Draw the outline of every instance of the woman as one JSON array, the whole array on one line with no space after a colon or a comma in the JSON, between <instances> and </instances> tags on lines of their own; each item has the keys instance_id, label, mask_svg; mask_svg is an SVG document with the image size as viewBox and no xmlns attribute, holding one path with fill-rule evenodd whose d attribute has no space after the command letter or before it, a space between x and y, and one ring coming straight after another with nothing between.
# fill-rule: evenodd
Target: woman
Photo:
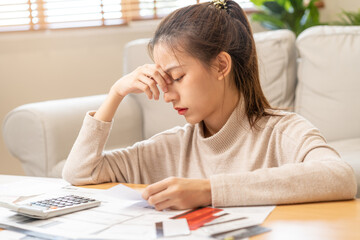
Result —
<instances>
[{"instance_id":1,"label":"woman","mask_svg":"<svg viewBox=\"0 0 360 240\"><path fill-rule=\"evenodd\" d=\"M158 210L170 208L183 209L209 205L218 206L228 206L280 204L347 199L355 198L356 190L356 183L353 171L350 166L341 160L337 152L329 146L317 129L306 120L296 114L272 109L264 96L260 86L256 51L251 29L244 12L234 1L217 1L194 5L177 10L168 16L162 21L149 45L155 64L141 66L131 73L123 77L112 86L106 99L99 109L86 115L82 128L64 167L63 177L73 184L92 184L112 181L149 184L142 196ZM164 92L165 101L170 102L178 113L184 116L189 124L171 129L130 147L109 152L103 151L117 107L125 96L131 93L145 93L149 99L158 99L160 90Z\"/></svg>"}]
</instances>

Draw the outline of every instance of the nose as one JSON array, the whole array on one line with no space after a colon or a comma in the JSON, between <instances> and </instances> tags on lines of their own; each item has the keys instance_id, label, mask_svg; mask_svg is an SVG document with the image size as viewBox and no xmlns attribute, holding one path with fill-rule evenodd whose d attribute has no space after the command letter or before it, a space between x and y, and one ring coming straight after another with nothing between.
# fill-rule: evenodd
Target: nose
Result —
<instances>
[{"instance_id":1,"label":"nose","mask_svg":"<svg viewBox=\"0 0 360 240\"><path fill-rule=\"evenodd\" d=\"M173 85L175 84L168 84L167 87L168 87L168 91L164 93L164 101L168 103L171 102L177 101L179 99L179 95L174 86Z\"/></svg>"}]
</instances>

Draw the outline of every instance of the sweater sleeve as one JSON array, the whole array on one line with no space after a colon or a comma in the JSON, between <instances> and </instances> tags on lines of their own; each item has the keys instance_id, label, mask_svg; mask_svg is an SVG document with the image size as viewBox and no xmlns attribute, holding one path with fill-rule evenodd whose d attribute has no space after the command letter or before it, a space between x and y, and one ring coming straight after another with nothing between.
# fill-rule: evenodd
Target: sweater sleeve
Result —
<instances>
[{"instance_id":1,"label":"sweater sleeve","mask_svg":"<svg viewBox=\"0 0 360 240\"><path fill-rule=\"evenodd\" d=\"M93 113L90 112L86 114L82 127L70 153L65 163L62 174L63 178L72 184L76 185L95 184L106 182L131 182L135 183L140 181L140 177L138 163L138 149L141 143L138 143L133 146L117 151L105 152L104 148L112 126L112 122L102 122L92 117Z\"/></svg>"},{"instance_id":2,"label":"sweater sleeve","mask_svg":"<svg viewBox=\"0 0 360 240\"><path fill-rule=\"evenodd\" d=\"M317 129L303 119L292 124L289 124L284 130L274 129L275 140L268 145L277 148L278 156L283 160L277 159L281 164L276 167L259 169L249 172L215 175L210 177L212 192L212 204L215 206L231 206L287 204L323 201L351 199L355 197L357 189L355 176L352 168L340 158L339 154L332 148L328 145Z\"/></svg>"}]
</instances>

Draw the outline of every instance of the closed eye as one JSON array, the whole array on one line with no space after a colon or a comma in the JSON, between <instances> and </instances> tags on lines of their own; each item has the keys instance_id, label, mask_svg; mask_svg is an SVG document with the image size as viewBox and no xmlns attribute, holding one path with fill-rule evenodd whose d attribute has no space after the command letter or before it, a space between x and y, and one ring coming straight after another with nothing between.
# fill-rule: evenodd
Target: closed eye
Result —
<instances>
[{"instance_id":1,"label":"closed eye","mask_svg":"<svg viewBox=\"0 0 360 240\"><path fill-rule=\"evenodd\" d=\"M184 75L178 78L174 79L174 82L179 81L184 77Z\"/></svg>"}]
</instances>

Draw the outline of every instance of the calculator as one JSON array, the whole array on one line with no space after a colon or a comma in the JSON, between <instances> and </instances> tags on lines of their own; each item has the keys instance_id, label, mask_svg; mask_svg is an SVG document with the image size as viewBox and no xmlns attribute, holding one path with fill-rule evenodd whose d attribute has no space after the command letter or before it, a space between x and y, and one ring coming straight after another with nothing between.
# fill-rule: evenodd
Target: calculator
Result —
<instances>
[{"instance_id":1,"label":"calculator","mask_svg":"<svg viewBox=\"0 0 360 240\"><path fill-rule=\"evenodd\" d=\"M98 206L102 203L101 202L92 198L74 195L66 195L60 196L54 198L50 198L19 204L0 202L0 206L8 208L22 215L33 218L41 219L45 219L78 211Z\"/></svg>"}]
</instances>

